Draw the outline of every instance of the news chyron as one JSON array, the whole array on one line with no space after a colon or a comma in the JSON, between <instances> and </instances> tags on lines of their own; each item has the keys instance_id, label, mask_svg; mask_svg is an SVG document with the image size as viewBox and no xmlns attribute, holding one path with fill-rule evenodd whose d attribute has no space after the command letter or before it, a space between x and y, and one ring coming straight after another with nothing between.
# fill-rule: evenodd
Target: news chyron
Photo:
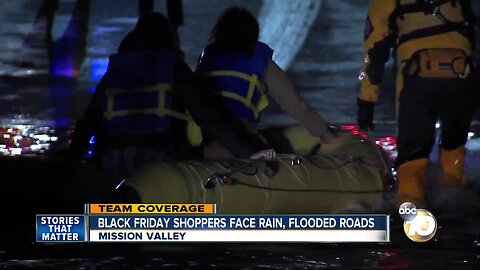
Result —
<instances>
[{"instance_id":1,"label":"news chyron","mask_svg":"<svg viewBox=\"0 0 480 270\"><path fill-rule=\"evenodd\" d=\"M406 235L409 239L415 242L426 242L433 238L436 232L437 228L437 222L433 214L429 211L425 209L418 209L413 203L409 202L404 202L399 208L398 212L401 217L404 221L403 228Z\"/></svg>"},{"instance_id":2,"label":"news chyron","mask_svg":"<svg viewBox=\"0 0 480 270\"><path fill-rule=\"evenodd\" d=\"M217 205L213 204L86 204L84 214L72 215L59 215L41 214L37 215L37 242L162 242L166 241L189 242L348 242L390 242L390 216L386 214L348 214L336 215L296 214L217 214Z\"/></svg>"}]
</instances>

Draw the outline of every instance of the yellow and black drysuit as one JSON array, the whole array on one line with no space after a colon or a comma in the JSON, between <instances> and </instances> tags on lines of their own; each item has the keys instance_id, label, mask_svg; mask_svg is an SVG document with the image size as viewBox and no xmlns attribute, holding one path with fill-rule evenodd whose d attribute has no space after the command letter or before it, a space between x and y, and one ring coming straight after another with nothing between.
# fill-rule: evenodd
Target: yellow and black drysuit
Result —
<instances>
[{"instance_id":1,"label":"yellow and black drysuit","mask_svg":"<svg viewBox=\"0 0 480 270\"><path fill-rule=\"evenodd\" d=\"M365 129L372 128L373 104L378 101L379 90L383 77L385 64L389 57L390 51L393 47L399 64L396 87L397 95L398 145L398 157L396 163L399 194L399 200L423 201L427 162L435 141L435 126L438 119L441 123L441 145L440 162L443 173L441 184L460 185L464 183L463 168L466 141L475 105L474 101L476 93L474 73L470 57L473 47L475 19L469 1L453 0L371 0L365 27L363 68L359 76L361 88L357 101L359 108L358 125Z\"/></svg>"}]
</instances>

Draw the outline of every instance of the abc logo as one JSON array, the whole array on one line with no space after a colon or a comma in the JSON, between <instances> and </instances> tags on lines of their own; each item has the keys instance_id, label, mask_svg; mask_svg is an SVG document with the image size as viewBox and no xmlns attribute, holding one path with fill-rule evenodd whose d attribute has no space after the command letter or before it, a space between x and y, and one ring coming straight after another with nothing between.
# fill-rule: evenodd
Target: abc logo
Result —
<instances>
[{"instance_id":1,"label":"abc logo","mask_svg":"<svg viewBox=\"0 0 480 270\"><path fill-rule=\"evenodd\" d=\"M437 228L437 223L435 218L432 213L427 210L423 209L417 209L417 214L413 220L404 220L404 231L407 236L413 241L418 242L425 242L431 239L435 235Z\"/></svg>"},{"instance_id":2,"label":"abc logo","mask_svg":"<svg viewBox=\"0 0 480 270\"><path fill-rule=\"evenodd\" d=\"M400 216L405 220L408 221L413 220L417 215L417 209L415 205L413 203L409 202L405 202L400 206L398 211Z\"/></svg>"},{"instance_id":3,"label":"abc logo","mask_svg":"<svg viewBox=\"0 0 480 270\"><path fill-rule=\"evenodd\" d=\"M427 210L423 209L417 209L413 203L409 202L404 202L399 208L398 212L400 216L404 219L404 229L405 233L412 241L419 242L425 242L431 239L435 235L437 227L437 223L435 218L432 213Z\"/></svg>"}]
</instances>

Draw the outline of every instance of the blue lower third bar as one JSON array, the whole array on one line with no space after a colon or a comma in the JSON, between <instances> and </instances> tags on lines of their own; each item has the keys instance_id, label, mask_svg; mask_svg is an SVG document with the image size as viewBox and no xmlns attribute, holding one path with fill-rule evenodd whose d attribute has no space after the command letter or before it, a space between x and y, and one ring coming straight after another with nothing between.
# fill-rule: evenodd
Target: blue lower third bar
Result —
<instances>
[{"instance_id":1,"label":"blue lower third bar","mask_svg":"<svg viewBox=\"0 0 480 270\"><path fill-rule=\"evenodd\" d=\"M87 231L86 226L87 224L85 215L46 215L42 214L36 216L36 242L82 242L86 241Z\"/></svg>"}]
</instances>

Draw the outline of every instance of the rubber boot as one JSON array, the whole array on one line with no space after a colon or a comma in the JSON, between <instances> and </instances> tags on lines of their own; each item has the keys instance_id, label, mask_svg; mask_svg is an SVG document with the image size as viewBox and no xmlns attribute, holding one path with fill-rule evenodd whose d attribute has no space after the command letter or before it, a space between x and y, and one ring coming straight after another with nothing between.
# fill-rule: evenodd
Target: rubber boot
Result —
<instances>
[{"instance_id":1,"label":"rubber boot","mask_svg":"<svg viewBox=\"0 0 480 270\"><path fill-rule=\"evenodd\" d=\"M440 163L442 174L438 185L445 186L457 186L461 187L465 185L466 180L463 173L465 154L465 147L461 146L452 150L441 149L440 154Z\"/></svg>"},{"instance_id":2,"label":"rubber boot","mask_svg":"<svg viewBox=\"0 0 480 270\"><path fill-rule=\"evenodd\" d=\"M399 206L404 202L410 202L416 205L417 208L421 208L425 206L425 188L427 176L427 170L428 158L423 158L406 162L400 165L397 170L398 191L397 206Z\"/></svg>"}]
</instances>

